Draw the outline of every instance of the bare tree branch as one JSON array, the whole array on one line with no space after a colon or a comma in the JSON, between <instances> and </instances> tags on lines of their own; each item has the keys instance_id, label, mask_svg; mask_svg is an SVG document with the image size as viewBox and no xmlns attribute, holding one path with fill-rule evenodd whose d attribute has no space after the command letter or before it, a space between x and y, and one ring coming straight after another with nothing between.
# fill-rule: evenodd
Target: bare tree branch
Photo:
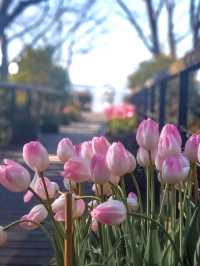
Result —
<instances>
[{"instance_id":1,"label":"bare tree branch","mask_svg":"<svg viewBox=\"0 0 200 266\"><path fill-rule=\"evenodd\" d=\"M153 48L149 43L144 33L142 28L141 28L139 24L136 20L135 17L126 4L121 0L116 0L118 4L124 12L125 13L127 18L135 28L139 36L143 42L144 44L147 48L149 50L152 52L153 52Z\"/></svg>"}]
</instances>

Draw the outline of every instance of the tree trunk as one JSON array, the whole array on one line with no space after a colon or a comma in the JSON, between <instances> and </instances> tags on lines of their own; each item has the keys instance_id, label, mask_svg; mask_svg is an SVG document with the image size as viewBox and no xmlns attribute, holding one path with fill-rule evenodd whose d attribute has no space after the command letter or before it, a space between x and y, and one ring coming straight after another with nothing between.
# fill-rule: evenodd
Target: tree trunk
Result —
<instances>
[{"instance_id":1,"label":"tree trunk","mask_svg":"<svg viewBox=\"0 0 200 266\"><path fill-rule=\"evenodd\" d=\"M150 28L151 30L151 36L153 47L153 54L156 56L160 55L161 51L160 46L158 32L158 28L156 15L154 9L153 10L152 0L145 0L147 9L148 16Z\"/></svg>"},{"instance_id":2,"label":"tree trunk","mask_svg":"<svg viewBox=\"0 0 200 266\"><path fill-rule=\"evenodd\" d=\"M7 43L7 38L4 32L3 32L1 33L0 34L0 54L1 58L0 73L0 79L3 80L7 80L8 76L8 62L7 47L8 41Z\"/></svg>"}]
</instances>

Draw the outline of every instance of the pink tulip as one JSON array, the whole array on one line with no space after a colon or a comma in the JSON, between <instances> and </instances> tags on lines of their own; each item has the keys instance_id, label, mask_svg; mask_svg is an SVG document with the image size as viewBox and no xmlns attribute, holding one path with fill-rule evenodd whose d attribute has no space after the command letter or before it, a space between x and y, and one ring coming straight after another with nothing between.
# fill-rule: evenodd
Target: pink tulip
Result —
<instances>
[{"instance_id":1,"label":"pink tulip","mask_svg":"<svg viewBox=\"0 0 200 266\"><path fill-rule=\"evenodd\" d=\"M36 180L33 179L30 185L31 188L44 200L46 200L46 194L42 180L40 177L36 176ZM53 199L56 195L56 194L59 189L58 183L52 182L46 177L44 177L45 182L48 193L50 199ZM24 198L24 202L29 202L33 195L34 194L30 191L29 191L25 194Z\"/></svg>"},{"instance_id":2,"label":"pink tulip","mask_svg":"<svg viewBox=\"0 0 200 266\"><path fill-rule=\"evenodd\" d=\"M128 152L123 145L119 142L117 143L113 143L109 148L106 156L106 160L108 167L112 174L118 176L122 176L129 172L130 171L131 163L130 154L129 156Z\"/></svg>"},{"instance_id":3,"label":"pink tulip","mask_svg":"<svg viewBox=\"0 0 200 266\"><path fill-rule=\"evenodd\" d=\"M163 160L164 162L165 158L163 155L163 157L157 153L155 159L155 165L157 170L161 172L162 168Z\"/></svg>"},{"instance_id":4,"label":"pink tulip","mask_svg":"<svg viewBox=\"0 0 200 266\"><path fill-rule=\"evenodd\" d=\"M171 134L167 134L169 135L163 135L163 137L160 137L158 145L158 153L161 157L165 157L173 155L177 155L181 153L181 147L180 142L178 142L176 138Z\"/></svg>"},{"instance_id":5,"label":"pink tulip","mask_svg":"<svg viewBox=\"0 0 200 266\"><path fill-rule=\"evenodd\" d=\"M75 182L79 183L83 182L88 181L91 179L91 173L88 161L85 160L85 159L78 157L74 157L70 159L64 164L64 169L63 176L68 179Z\"/></svg>"},{"instance_id":6,"label":"pink tulip","mask_svg":"<svg viewBox=\"0 0 200 266\"><path fill-rule=\"evenodd\" d=\"M178 184L184 181L187 177L189 173L190 168L190 164L187 158L181 154L179 155L172 155L168 157L163 161L161 175L160 180L161 178L161 182L171 184Z\"/></svg>"},{"instance_id":7,"label":"pink tulip","mask_svg":"<svg viewBox=\"0 0 200 266\"><path fill-rule=\"evenodd\" d=\"M21 225L24 229L31 230L37 228L41 222L42 222L47 218L48 214L47 210L46 209L42 204L39 204L34 207L33 207L29 213L25 215L21 218L22 222L24 220L28 220L32 221L32 222L25 222L21 223ZM35 224L33 223L37 223Z\"/></svg>"},{"instance_id":8,"label":"pink tulip","mask_svg":"<svg viewBox=\"0 0 200 266\"><path fill-rule=\"evenodd\" d=\"M6 242L8 238L7 233L8 232L4 231L4 229L1 225L0 227L0 247L2 247Z\"/></svg>"},{"instance_id":9,"label":"pink tulip","mask_svg":"<svg viewBox=\"0 0 200 266\"><path fill-rule=\"evenodd\" d=\"M99 185L95 185L95 183L92 187L92 191L96 194L98 195L102 193L101 192L104 194L102 195L108 196L112 195L112 188L110 184L108 183L106 183L102 185L103 190L102 192L100 187Z\"/></svg>"},{"instance_id":10,"label":"pink tulip","mask_svg":"<svg viewBox=\"0 0 200 266\"><path fill-rule=\"evenodd\" d=\"M107 201L98 205L98 206L91 211L91 216L99 222L105 224L111 225L116 224L121 224L125 220L127 215L127 211L125 205L120 201L111 199Z\"/></svg>"},{"instance_id":11,"label":"pink tulip","mask_svg":"<svg viewBox=\"0 0 200 266\"><path fill-rule=\"evenodd\" d=\"M86 207L85 204L84 200L82 199L76 199L75 202L75 207L73 215L74 218L78 218L82 216L84 212Z\"/></svg>"},{"instance_id":12,"label":"pink tulip","mask_svg":"<svg viewBox=\"0 0 200 266\"><path fill-rule=\"evenodd\" d=\"M61 162L65 162L76 155L75 149L70 139L68 138L63 138L58 144L57 151L57 155L58 157Z\"/></svg>"},{"instance_id":13,"label":"pink tulip","mask_svg":"<svg viewBox=\"0 0 200 266\"><path fill-rule=\"evenodd\" d=\"M59 199L55 201L54 202L52 205L52 209L55 214L54 217L57 221L65 221L65 194L61 195ZM85 204L84 200L80 199L76 199L75 195L73 195L72 206L72 214L73 218L78 218L82 216L85 210Z\"/></svg>"},{"instance_id":14,"label":"pink tulip","mask_svg":"<svg viewBox=\"0 0 200 266\"><path fill-rule=\"evenodd\" d=\"M4 186L7 189L12 192L22 192L27 190L31 181L31 178L29 172L22 166L14 161L5 159L4 162L5 165L0 165L0 184Z\"/></svg>"},{"instance_id":15,"label":"pink tulip","mask_svg":"<svg viewBox=\"0 0 200 266\"><path fill-rule=\"evenodd\" d=\"M199 143L198 152L198 160L200 163L200 145Z\"/></svg>"},{"instance_id":16,"label":"pink tulip","mask_svg":"<svg viewBox=\"0 0 200 266\"><path fill-rule=\"evenodd\" d=\"M163 138L165 138L165 136L172 135L173 137L179 145L180 146L182 145L182 141L181 136L176 126L172 124L166 124L162 129L160 135L161 140Z\"/></svg>"},{"instance_id":17,"label":"pink tulip","mask_svg":"<svg viewBox=\"0 0 200 266\"><path fill-rule=\"evenodd\" d=\"M149 166L150 164L149 152L145 149L143 147L139 147L138 151L137 152L137 156L136 158L139 165L143 167ZM154 164L157 151L151 151L150 153L151 157L151 161L153 165Z\"/></svg>"},{"instance_id":18,"label":"pink tulip","mask_svg":"<svg viewBox=\"0 0 200 266\"><path fill-rule=\"evenodd\" d=\"M91 229L95 234L98 230L98 223L96 219L92 218L91 227Z\"/></svg>"},{"instance_id":19,"label":"pink tulip","mask_svg":"<svg viewBox=\"0 0 200 266\"><path fill-rule=\"evenodd\" d=\"M131 173L135 170L136 166L136 160L132 153L131 153L128 151L127 151L129 159L129 168L127 169L127 173Z\"/></svg>"},{"instance_id":20,"label":"pink tulip","mask_svg":"<svg viewBox=\"0 0 200 266\"><path fill-rule=\"evenodd\" d=\"M49 160L48 153L46 149L40 142L36 141L32 141L28 143L26 143L23 147L23 156L24 160L29 167L33 170L39 172L41 172L47 169L49 165Z\"/></svg>"},{"instance_id":21,"label":"pink tulip","mask_svg":"<svg viewBox=\"0 0 200 266\"><path fill-rule=\"evenodd\" d=\"M200 143L200 135L192 135L187 141L185 145L184 153L187 158L192 162L196 162L198 159L198 147Z\"/></svg>"},{"instance_id":22,"label":"pink tulip","mask_svg":"<svg viewBox=\"0 0 200 266\"><path fill-rule=\"evenodd\" d=\"M110 182L115 185L118 185L120 181L120 176L112 175L110 177Z\"/></svg>"},{"instance_id":23,"label":"pink tulip","mask_svg":"<svg viewBox=\"0 0 200 266\"><path fill-rule=\"evenodd\" d=\"M139 126L137 130L136 136L136 140L139 146L143 147L144 148L149 151L156 150L157 148L158 141L159 137L159 129L158 124L154 121L152 119L148 118L148 119L142 121Z\"/></svg>"},{"instance_id":24,"label":"pink tulip","mask_svg":"<svg viewBox=\"0 0 200 266\"><path fill-rule=\"evenodd\" d=\"M103 136L99 137L94 137L92 140L92 144L93 154L98 153L103 154L101 155L105 155L106 154L108 149L110 145L110 144L107 139Z\"/></svg>"},{"instance_id":25,"label":"pink tulip","mask_svg":"<svg viewBox=\"0 0 200 266\"><path fill-rule=\"evenodd\" d=\"M109 170L106 164L106 162L105 157L100 154L95 154L92 158L90 166L92 177L92 181L97 184L103 184L109 181L110 175L111 175Z\"/></svg>"},{"instance_id":26,"label":"pink tulip","mask_svg":"<svg viewBox=\"0 0 200 266\"><path fill-rule=\"evenodd\" d=\"M138 209L138 201L137 196L134 192L130 192L128 195L127 199L127 203L128 209L130 212L135 211Z\"/></svg>"},{"instance_id":27,"label":"pink tulip","mask_svg":"<svg viewBox=\"0 0 200 266\"><path fill-rule=\"evenodd\" d=\"M81 157L87 160L91 160L91 159L93 155L92 142L90 141L86 141L82 143L81 142L80 155Z\"/></svg>"}]
</instances>

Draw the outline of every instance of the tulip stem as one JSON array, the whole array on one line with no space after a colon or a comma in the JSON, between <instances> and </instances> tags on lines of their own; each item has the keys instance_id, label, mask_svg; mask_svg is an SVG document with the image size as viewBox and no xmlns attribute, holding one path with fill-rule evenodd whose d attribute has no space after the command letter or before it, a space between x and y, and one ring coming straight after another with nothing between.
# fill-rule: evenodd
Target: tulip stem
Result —
<instances>
[{"instance_id":1,"label":"tulip stem","mask_svg":"<svg viewBox=\"0 0 200 266\"><path fill-rule=\"evenodd\" d=\"M73 248L72 249L73 243L73 227L72 208L72 194L71 192L67 192L65 195L65 231L64 250L64 266L72 266L72 256L73 256L72 252Z\"/></svg>"},{"instance_id":2,"label":"tulip stem","mask_svg":"<svg viewBox=\"0 0 200 266\"><path fill-rule=\"evenodd\" d=\"M149 199L150 195L150 171L149 166L147 166L146 171L147 172L146 177L146 185L147 189L145 190L147 190L146 197L146 216L149 217L150 211L150 197ZM147 236L148 238L149 230L149 223L147 220Z\"/></svg>"},{"instance_id":3,"label":"tulip stem","mask_svg":"<svg viewBox=\"0 0 200 266\"><path fill-rule=\"evenodd\" d=\"M181 184L179 187L179 203L180 207L179 205L180 210L179 219L179 229L180 237L179 235L180 239L180 256L182 259L182 231L183 215L182 197L182 193Z\"/></svg>"},{"instance_id":4,"label":"tulip stem","mask_svg":"<svg viewBox=\"0 0 200 266\"><path fill-rule=\"evenodd\" d=\"M167 191L167 189L168 185L166 183L165 186L163 194L161 203L160 207L160 211L157 219L159 221L160 218L162 214L163 206L164 208L164 203Z\"/></svg>"}]
</instances>

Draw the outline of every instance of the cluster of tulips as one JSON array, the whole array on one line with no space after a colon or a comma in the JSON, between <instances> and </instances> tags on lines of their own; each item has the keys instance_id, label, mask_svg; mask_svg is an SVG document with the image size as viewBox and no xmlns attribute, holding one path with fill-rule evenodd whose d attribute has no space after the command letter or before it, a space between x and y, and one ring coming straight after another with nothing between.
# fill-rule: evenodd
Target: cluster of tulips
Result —
<instances>
[{"instance_id":1,"label":"cluster of tulips","mask_svg":"<svg viewBox=\"0 0 200 266\"><path fill-rule=\"evenodd\" d=\"M125 103L121 103L123 104L115 105L111 105L105 108L104 111L105 116L108 122L108 131L113 134L114 133L118 133L126 131L130 132L131 131L132 132L136 125L137 119L137 111L135 106L131 104Z\"/></svg>"},{"instance_id":2,"label":"cluster of tulips","mask_svg":"<svg viewBox=\"0 0 200 266\"><path fill-rule=\"evenodd\" d=\"M159 135L158 123L150 119L142 120L137 130L136 139L139 146L136 159L120 142L110 144L105 137L95 137L76 146L67 138L62 139L58 144L57 151L57 156L64 165L62 174L65 191L60 191L58 184L45 177L44 173L48 168L50 162L47 150L41 143L34 141L25 144L23 148L23 159L27 165L35 174L32 180L29 172L21 165L16 162L6 159L0 167L0 184L12 192L25 192L24 202L28 202L33 196L37 198L39 203L19 220L9 225L0 227L0 246L7 241L7 231L17 224L28 230L40 227L47 233L55 250L55 265L60 266L66 265L83 266L99 266L108 265L115 266L130 265L161 266L192 265L197 266L200 262L200 231L199 188L197 172L198 162L200 158L200 135L192 135L187 141L183 150L181 137L177 128L171 124L166 124ZM146 182L146 200L142 199L137 177L134 173L137 167L144 167L144 178ZM127 195L123 176L129 174L135 189ZM160 183L160 202L155 202L155 181L156 175ZM85 183L91 184L91 191L90 195L85 194ZM51 233L44 228L49 220L52 227Z\"/></svg>"}]
</instances>

